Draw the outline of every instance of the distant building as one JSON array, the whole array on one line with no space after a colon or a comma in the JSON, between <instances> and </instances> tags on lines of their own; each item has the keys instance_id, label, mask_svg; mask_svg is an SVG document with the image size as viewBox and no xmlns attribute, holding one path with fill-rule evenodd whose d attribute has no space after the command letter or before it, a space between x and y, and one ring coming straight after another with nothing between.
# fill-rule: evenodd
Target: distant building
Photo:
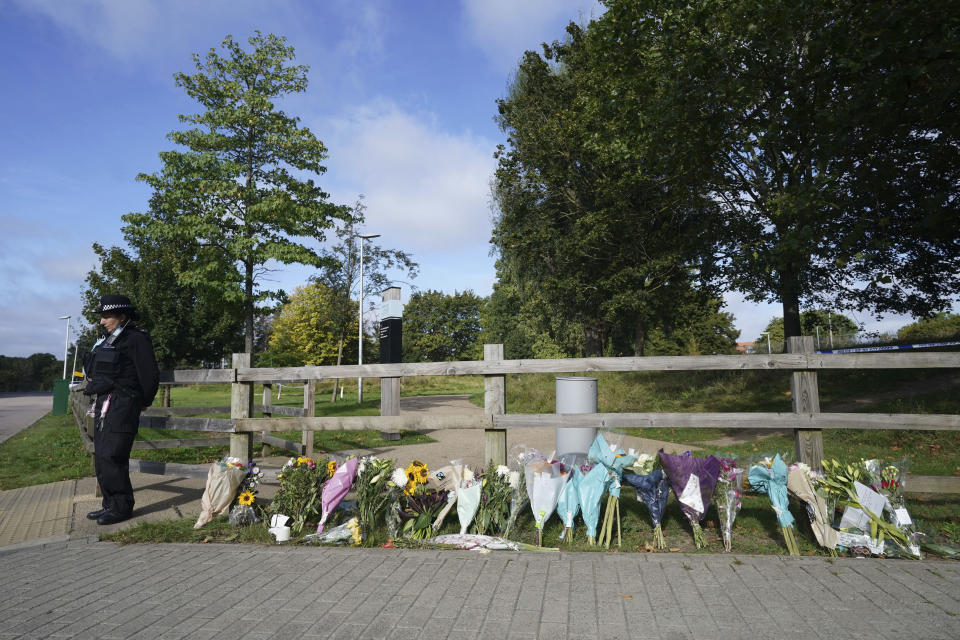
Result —
<instances>
[{"instance_id":1,"label":"distant building","mask_svg":"<svg viewBox=\"0 0 960 640\"><path fill-rule=\"evenodd\" d=\"M737 352L745 354L751 354L755 353L755 342L752 341L748 342L737 342Z\"/></svg>"}]
</instances>

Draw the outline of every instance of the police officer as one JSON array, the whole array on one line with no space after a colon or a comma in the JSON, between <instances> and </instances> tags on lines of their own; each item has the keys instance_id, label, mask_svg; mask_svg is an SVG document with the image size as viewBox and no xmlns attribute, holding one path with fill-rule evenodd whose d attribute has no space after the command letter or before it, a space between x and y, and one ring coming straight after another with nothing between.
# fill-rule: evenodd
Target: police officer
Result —
<instances>
[{"instance_id":1,"label":"police officer","mask_svg":"<svg viewBox=\"0 0 960 640\"><path fill-rule=\"evenodd\" d=\"M92 409L95 418L94 454L97 479L103 497L101 509L88 513L87 517L102 525L118 523L130 518L134 507L133 489L129 477L129 456L138 428L140 413L152 403L159 387L159 373L149 334L131 323L140 317L127 296L110 294L102 297L97 312L106 335L101 337L84 360L87 382L84 393L97 396Z\"/></svg>"}]
</instances>

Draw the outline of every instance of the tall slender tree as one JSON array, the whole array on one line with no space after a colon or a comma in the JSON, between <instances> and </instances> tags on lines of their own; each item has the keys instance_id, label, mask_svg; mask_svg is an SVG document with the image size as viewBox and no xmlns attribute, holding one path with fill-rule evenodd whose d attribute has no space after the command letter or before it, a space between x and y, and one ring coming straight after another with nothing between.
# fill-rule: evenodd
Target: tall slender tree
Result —
<instances>
[{"instance_id":1,"label":"tall slender tree","mask_svg":"<svg viewBox=\"0 0 960 640\"><path fill-rule=\"evenodd\" d=\"M282 111L275 102L290 94L306 91L308 67L291 64L295 50L281 36L256 34L248 39L249 51L228 35L222 43L222 54L213 48L202 58L195 53L196 74L177 73L174 80L203 110L179 119L190 127L167 135L180 149L161 152L162 170L137 177L155 190L151 212L124 215L133 232L173 246L189 246L203 259L177 274L179 283L216 285L228 299L242 301L246 352L253 354L255 305L261 300L282 297L282 292L262 289L260 278L271 261L322 266L332 261L306 244L307 239L321 240L335 220L348 220L350 209L328 203L328 195L309 176L325 173L326 147L309 129L300 126L299 119Z\"/></svg>"}]
</instances>

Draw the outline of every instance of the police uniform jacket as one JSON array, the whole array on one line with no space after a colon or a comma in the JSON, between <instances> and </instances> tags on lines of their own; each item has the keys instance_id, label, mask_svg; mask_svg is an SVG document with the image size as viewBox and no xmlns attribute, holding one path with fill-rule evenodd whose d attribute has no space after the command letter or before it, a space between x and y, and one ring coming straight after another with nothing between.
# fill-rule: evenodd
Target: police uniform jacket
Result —
<instances>
[{"instance_id":1,"label":"police uniform jacket","mask_svg":"<svg viewBox=\"0 0 960 640\"><path fill-rule=\"evenodd\" d=\"M135 430L139 411L153 402L159 387L159 373L149 333L129 323L111 344L109 338L97 346L85 359L85 368L88 374L86 394L98 396L98 408L107 394L111 395L111 406L103 427L107 431L116 430L120 431Z\"/></svg>"}]
</instances>

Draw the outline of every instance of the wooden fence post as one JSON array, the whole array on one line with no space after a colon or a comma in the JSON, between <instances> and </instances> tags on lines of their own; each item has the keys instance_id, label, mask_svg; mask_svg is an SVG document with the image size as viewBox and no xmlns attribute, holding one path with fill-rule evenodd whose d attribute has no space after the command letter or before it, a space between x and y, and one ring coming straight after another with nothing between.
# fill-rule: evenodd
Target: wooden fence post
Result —
<instances>
[{"instance_id":1,"label":"wooden fence post","mask_svg":"<svg viewBox=\"0 0 960 640\"><path fill-rule=\"evenodd\" d=\"M400 384L401 378L395 377L380 379L381 385L380 416L400 416ZM401 433L399 430L391 429L379 431L382 439L390 441L397 441L401 440Z\"/></svg>"},{"instance_id":2,"label":"wooden fence post","mask_svg":"<svg viewBox=\"0 0 960 640\"><path fill-rule=\"evenodd\" d=\"M793 371L791 378L791 395L793 412L799 414L813 414L820 413L820 407L817 376L817 372L813 370ZM822 439L822 429L794 429L796 453L798 460L807 464L815 471L822 471L823 446ZM814 338L810 336L790 337L788 341L788 353L814 353Z\"/></svg>"},{"instance_id":3,"label":"wooden fence post","mask_svg":"<svg viewBox=\"0 0 960 640\"><path fill-rule=\"evenodd\" d=\"M316 413L315 401L316 379L305 380L304 391L303 407L305 411L305 417L315 417ZM303 456L312 457L314 448L314 431L305 429L302 433L302 442Z\"/></svg>"},{"instance_id":4,"label":"wooden fence post","mask_svg":"<svg viewBox=\"0 0 960 640\"><path fill-rule=\"evenodd\" d=\"M262 403L263 407L262 414L264 418L269 418L273 415L271 411L272 401L272 383L264 383L262 386ZM261 456L264 458L269 457L271 453L271 447L264 437L262 440L262 452ZM269 435L269 432L264 431L261 435Z\"/></svg>"},{"instance_id":5,"label":"wooden fence post","mask_svg":"<svg viewBox=\"0 0 960 640\"><path fill-rule=\"evenodd\" d=\"M484 411L486 415L500 415L505 413L505 375L484 375ZM505 429L485 429L485 455L484 466L491 465L505 465L507 460L507 433ZM504 359L504 349L503 344L484 344L484 361L499 361Z\"/></svg>"},{"instance_id":6,"label":"wooden fence post","mask_svg":"<svg viewBox=\"0 0 960 640\"><path fill-rule=\"evenodd\" d=\"M236 382L236 369L241 368L249 368L251 363L250 353L233 353L232 358L232 366L234 370L234 381L231 386L231 419L252 417L253 411L253 382ZM252 460L252 433L247 432L243 433L233 433L230 437L230 456L235 457L245 464Z\"/></svg>"}]
</instances>

